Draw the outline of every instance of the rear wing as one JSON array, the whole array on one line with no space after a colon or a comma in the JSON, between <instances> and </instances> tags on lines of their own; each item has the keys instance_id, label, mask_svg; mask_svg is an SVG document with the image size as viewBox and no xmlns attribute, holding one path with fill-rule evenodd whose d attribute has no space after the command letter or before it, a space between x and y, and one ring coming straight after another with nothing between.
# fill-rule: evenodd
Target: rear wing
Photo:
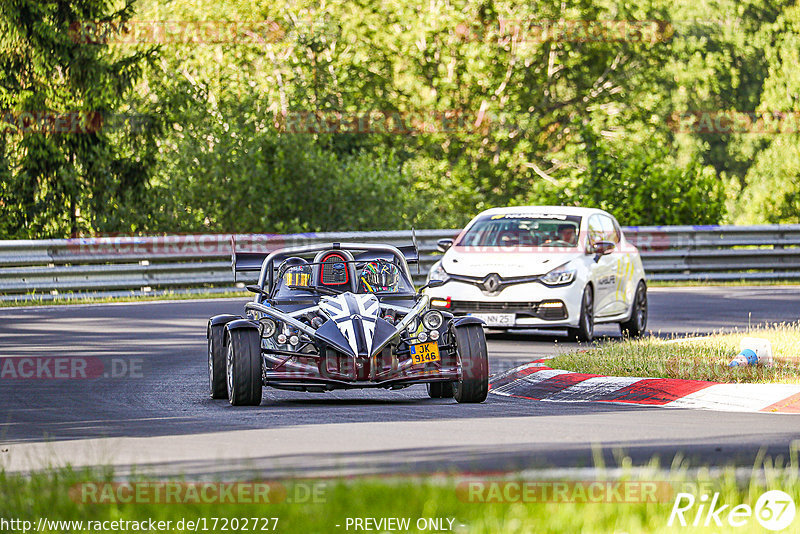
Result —
<instances>
[{"instance_id":1,"label":"rear wing","mask_svg":"<svg viewBox=\"0 0 800 534\"><path fill-rule=\"evenodd\" d=\"M419 251L416 235L415 229L412 227L411 231L412 235L412 245L409 245L397 247L403 254L408 264L415 263L417 266L417 274L420 274L420 270Z\"/></svg>"},{"instance_id":2,"label":"rear wing","mask_svg":"<svg viewBox=\"0 0 800 534\"><path fill-rule=\"evenodd\" d=\"M236 281L236 275L240 272L259 272L265 259L269 256L269 252L237 252L235 236L231 235L231 264L234 277L234 281Z\"/></svg>"},{"instance_id":3,"label":"rear wing","mask_svg":"<svg viewBox=\"0 0 800 534\"><path fill-rule=\"evenodd\" d=\"M405 258L406 262L410 264L415 263L419 263L419 252L415 243L414 245L410 245L398 246L397 249L402 252Z\"/></svg>"}]
</instances>

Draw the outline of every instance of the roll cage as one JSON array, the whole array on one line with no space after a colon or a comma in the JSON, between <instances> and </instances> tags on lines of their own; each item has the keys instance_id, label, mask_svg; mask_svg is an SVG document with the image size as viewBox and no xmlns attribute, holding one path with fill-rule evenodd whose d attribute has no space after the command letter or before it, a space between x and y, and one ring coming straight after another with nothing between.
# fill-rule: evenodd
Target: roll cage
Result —
<instances>
[{"instance_id":1,"label":"roll cage","mask_svg":"<svg viewBox=\"0 0 800 534\"><path fill-rule=\"evenodd\" d=\"M279 268L284 261L292 257L313 258L305 264L312 267L312 281L309 292L339 293L347 291L357 292L358 288L357 273L359 265L374 261L387 261L397 266L403 279L402 290L391 294L392 297L412 297L416 295L410 270L408 266L409 261L418 263L418 252L415 246L397 247L391 245L358 243L330 243L281 248L268 253L244 252L235 252L235 242L233 246L232 260L234 273L259 270L258 286L262 291L261 295L254 296L257 303L266 293L272 298L279 286L275 276ZM322 284L320 274L323 262L329 256L338 256L347 268L349 283L334 286ZM375 293L379 298L390 294Z\"/></svg>"}]
</instances>

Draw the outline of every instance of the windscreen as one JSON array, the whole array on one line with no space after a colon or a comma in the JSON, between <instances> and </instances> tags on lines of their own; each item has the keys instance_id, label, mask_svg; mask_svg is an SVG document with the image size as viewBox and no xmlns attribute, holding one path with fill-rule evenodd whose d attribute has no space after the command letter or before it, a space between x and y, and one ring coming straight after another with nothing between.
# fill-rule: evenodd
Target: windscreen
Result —
<instances>
[{"instance_id":1,"label":"windscreen","mask_svg":"<svg viewBox=\"0 0 800 534\"><path fill-rule=\"evenodd\" d=\"M579 236L581 217L575 216L540 214L500 214L485 216L471 225L458 242L456 246L505 247L577 247Z\"/></svg>"}]
</instances>

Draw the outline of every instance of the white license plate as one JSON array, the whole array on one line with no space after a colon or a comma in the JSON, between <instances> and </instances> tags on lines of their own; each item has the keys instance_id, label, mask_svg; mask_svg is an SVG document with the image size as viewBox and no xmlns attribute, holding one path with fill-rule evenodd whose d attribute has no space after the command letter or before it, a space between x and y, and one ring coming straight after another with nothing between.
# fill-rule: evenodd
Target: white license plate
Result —
<instances>
[{"instance_id":1,"label":"white license plate","mask_svg":"<svg viewBox=\"0 0 800 534\"><path fill-rule=\"evenodd\" d=\"M515 314L491 313L472 313L471 316L481 319L485 322L487 327L510 327L515 325Z\"/></svg>"}]
</instances>

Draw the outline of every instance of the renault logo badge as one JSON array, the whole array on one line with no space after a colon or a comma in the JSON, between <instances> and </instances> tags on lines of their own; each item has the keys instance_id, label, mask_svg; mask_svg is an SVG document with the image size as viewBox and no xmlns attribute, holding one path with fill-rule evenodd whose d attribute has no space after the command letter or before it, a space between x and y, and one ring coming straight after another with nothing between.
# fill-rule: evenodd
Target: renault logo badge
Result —
<instances>
[{"instance_id":1,"label":"renault logo badge","mask_svg":"<svg viewBox=\"0 0 800 534\"><path fill-rule=\"evenodd\" d=\"M491 273L485 277L481 284L482 289L490 293L495 293L500 289L501 283L501 279L499 275L495 273Z\"/></svg>"}]
</instances>

